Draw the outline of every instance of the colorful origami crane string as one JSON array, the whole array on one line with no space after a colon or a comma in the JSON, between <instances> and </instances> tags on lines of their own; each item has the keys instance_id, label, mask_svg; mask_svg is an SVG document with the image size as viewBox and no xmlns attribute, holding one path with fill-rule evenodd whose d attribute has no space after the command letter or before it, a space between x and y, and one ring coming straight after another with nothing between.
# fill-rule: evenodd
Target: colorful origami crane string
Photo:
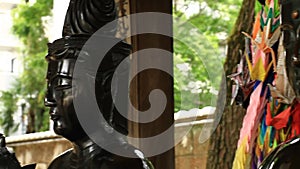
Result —
<instances>
[{"instance_id":1,"label":"colorful origami crane string","mask_svg":"<svg viewBox=\"0 0 300 169\"><path fill-rule=\"evenodd\" d=\"M238 84L241 86L251 82L255 83L250 93L250 99L246 114L244 118L237 149L233 165L233 169L257 169L262 161L270 151L277 147L277 145L297 135L300 135L300 104L296 97L294 90L289 82L286 70L286 53L283 44L284 35L281 31L280 27L281 23L279 0L258 0L262 4L261 12L257 14L251 35L244 33L251 41L251 48L246 42L246 48L243 59L247 61L247 66L241 64L246 70L239 68L237 73L229 76ZM246 81L247 77L241 76L244 72L249 72L251 79ZM248 83L242 83L242 78Z\"/></svg>"},{"instance_id":2,"label":"colorful origami crane string","mask_svg":"<svg viewBox=\"0 0 300 169\"><path fill-rule=\"evenodd\" d=\"M257 137L257 132L261 129L257 128L260 126L261 118L263 117L268 100L268 91L267 84L273 81L277 66L276 63L276 51L275 45L278 41L281 34L279 21L280 13L277 0L270 0L265 2L265 4L262 8L261 12L257 14L252 33L252 36L246 33L243 34L250 39L252 45L250 55L245 51L245 56L249 70L251 80L255 81L255 85L250 97L250 101L243 122L235 158L233 165L233 169L240 169L249 168L257 165L252 165L253 157L256 153L256 145L255 141Z\"/></svg>"},{"instance_id":3,"label":"colorful origami crane string","mask_svg":"<svg viewBox=\"0 0 300 169\"><path fill-rule=\"evenodd\" d=\"M281 36L279 45L278 50L278 59L276 71L277 73L275 78L274 85L268 84L272 97L277 99L279 101L278 102L286 104L292 104L296 97L296 95L289 81L287 76L286 65L286 57L283 45L283 36Z\"/></svg>"},{"instance_id":4,"label":"colorful origami crane string","mask_svg":"<svg viewBox=\"0 0 300 169\"><path fill-rule=\"evenodd\" d=\"M254 85L254 81L251 80L249 71L248 66L246 63L246 59L245 55L247 55L246 54L242 55L241 59L238 65L237 66L237 72L227 76L235 83L232 88L232 96L231 105L235 102L244 106L245 107L249 106L248 105L248 103L245 103L253 89ZM245 53L249 53L250 52L249 47L249 41L246 37L245 41L246 47Z\"/></svg>"}]
</instances>

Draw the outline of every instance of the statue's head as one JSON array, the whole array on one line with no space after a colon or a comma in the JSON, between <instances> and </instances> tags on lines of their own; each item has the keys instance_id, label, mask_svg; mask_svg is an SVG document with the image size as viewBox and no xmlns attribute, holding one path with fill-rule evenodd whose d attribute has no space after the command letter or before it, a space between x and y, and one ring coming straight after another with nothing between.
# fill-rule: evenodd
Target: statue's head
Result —
<instances>
[{"instance_id":1,"label":"statue's head","mask_svg":"<svg viewBox=\"0 0 300 169\"><path fill-rule=\"evenodd\" d=\"M73 90L80 95L81 93L86 91L86 89L82 87L74 87L73 82L81 79L73 79L73 71L80 51L88 38L87 36L79 35L75 36L69 36L55 41L51 44L49 44L49 52L45 59L48 61L47 82L47 93L45 99L45 105L50 107L50 116L54 124L54 131L58 134L63 136L71 141L75 141L86 136L85 132L80 124L75 111L73 99L74 99ZM111 83L114 72L117 67L122 60L130 54L130 45L121 41L108 52L99 66L95 79L95 89L97 102L100 110L108 124L120 132L127 134L127 121L119 114L112 101ZM88 53L86 59L94 59L91 57L98 57L94 54L90 55ZM128 74L124 72L124 78L128 78ZM86 117L89 117L88 113Z\"/></svg>"},{"instance_id":2,"label":"statue's head","mask_svg":"<svg viewBox=\"0 0 300 169\"><path fill-rule=\"evenodd\" d=\"M117 12L114 0L98 0L94 1L70 1L69 7L66 14L65 21L62 34L63 38L59 39L48 45L48 54L46 58L48 62L47 83L47 92L45 100L45 105L50 107L50 116L54 123L54 131L58 134L63 136L72 141L87 136L80 124L75 111L74 105L72 91L75 90L79 98L81 93L86 93L87 86L82 87L74 86L74 80L83 80L81 79L73 79L73 70L79 54L87 40L96 32L100 32L101 36L114 39L117 28L117 24L106 25L117 18ZM101 112L109 125L121 132L127 134L127 120L117 112L112 100L111 89L111 82L114 71L120 62L130 54L130 46L126 43L120 42L107 53L99 66L95 80L95 89L97 101ZM93 59L93 57L100 57L96 54L92 54L86 51L88 56L84 59ZM122 84L123 87L127 85Z\"/></svg>"}]
</instances>

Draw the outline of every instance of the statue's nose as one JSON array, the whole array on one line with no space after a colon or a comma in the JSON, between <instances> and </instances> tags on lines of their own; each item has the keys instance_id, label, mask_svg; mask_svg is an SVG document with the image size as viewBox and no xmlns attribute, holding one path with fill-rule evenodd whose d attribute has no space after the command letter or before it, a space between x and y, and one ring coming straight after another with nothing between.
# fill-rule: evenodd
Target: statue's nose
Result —
<instances>
[{"instance_id":1,"label":"statue's nose","mask_svg":"<svg viewBox=\"0 0 300 169\"><path fill-rule=\"evenodd\" d=\"M47 107L55 107L56 105L56 103L54 99L51 99L47 97L45 97L44 101L44 105Z\"/></svg>"},{"instance_id":2,"label":"statue's nose","mask_svg":"<svg viewBox=\"0 0 300 169\"><path fill-rule=\"evenodd\" d=\"M48 85L47 91L45 97L44 101L44 105L48 107L55 107L56 105L56 101L53 96L53 91L52 91L50 86Z\"/></svg>"}]
</instances>

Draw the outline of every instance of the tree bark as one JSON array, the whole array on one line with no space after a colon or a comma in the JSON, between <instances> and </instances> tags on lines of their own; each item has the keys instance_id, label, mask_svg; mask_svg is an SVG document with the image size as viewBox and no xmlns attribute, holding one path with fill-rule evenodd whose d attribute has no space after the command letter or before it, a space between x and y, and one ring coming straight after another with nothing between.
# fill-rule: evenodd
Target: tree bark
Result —
<instances>
[{"instance_id":1,"label":"tree bark","mask_svg":"<svg viewBox=\"0 0 300 169\"><path fill-rule=\"evenodd\" d=\"M27 121L28 124L27 125L26 134L30 133L34 133L35 131L35 112L33 108L31 106L28 111L27 118L28 118Z\"/></svg>"},{"instance_id":2,"label":"tree bark","mask_svg":"<svg viewBox=\"0 0 300 169\"><path fill-rule=\"evenodd\" d=\"M221 120L211 138L210 139L210 146L208 154L207 165L206 169L231 169L235 154L237 146L237 142L239 137L239 132L242 125L243 118L245 114L245 110L240 106L235 105L231 106L230 104L232 88L232 81L228 79L223 79L223 83L220 88L219 97L220 98L226 94L226 103L224 111L219 108L224 103L220 103L224 100L220 99L218 100L217 111L223 111L223 116L222 114ZM254 20L254 16L255 0L243 0L242 6L241 8L232 34L228 40L228 46L227 57L224 66L224 68L226 75L233 74L231 73L236 72L236 66L239 62L241 57L239 50L244 50L244 40L245 36L241 34L242 31L246 32L251 33Z\"/></svg>"}]
</instances>

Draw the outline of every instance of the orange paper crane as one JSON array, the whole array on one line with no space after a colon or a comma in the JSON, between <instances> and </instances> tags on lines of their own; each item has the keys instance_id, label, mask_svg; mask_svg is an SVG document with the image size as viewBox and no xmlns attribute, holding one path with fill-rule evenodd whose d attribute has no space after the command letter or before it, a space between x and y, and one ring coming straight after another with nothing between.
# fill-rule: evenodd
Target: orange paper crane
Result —
<instances>
[{"instance_id":1,"label":"orange paper crane","mask_svg":"<svg viewBox=\"0 0 300 169\"><path fill-rule=\"evenodd\" d=\"M264 26L263 31L262 31L258 28L260 19L260 15L257 15L257 18L255 22L254 27L253 35L251 37L248 33L242 32L244 35L251 39L253 44L254 44L254 54L253 59L251 64L251 62L248 55L246 55L246 57L250 73L250 76L252 80L256 80L265 81L269 71L273 65L274 68L276 68L276 59L275 54L272 48L272 47L278 40L280 36L281 32L280 27L277 28L274 33L270 33L271 25L271 19L267 20L267 26ZM272 60L269 64L269 55L271 55Z\"/></svg>"},{"instance_id":2,"label":"orange paper crane","mask_svg":"<svg viewBox=\"0 0 300 169\"><path fill-rule=\"evenodd\" d=\"M258 127L268 101L267 96L268 91L265 87L266 83L265 82L268 76L272 74L268 73L272 70L272 71L276 72L277 64L276 54L273 49L273 48L278 41L281 34L281 30L279 26L279 16L275 10L278 10L277 6L278 0L267 0L262 8L261 13L257 14L252 33L252 36L244 32L242 33L250 39L252 44L251 51L251 59L247 52L245 55L248 66L251 80L256 81L256 86L252 93L251 93L249 106L248 106L246 114L243 121L243 126L240 132L240 136L234 162L233 165L233 169L238 169L251 168L252 161L252 157L254 153L256 146L255 141L257 137Z\"/></svg>"}]
</instances>

